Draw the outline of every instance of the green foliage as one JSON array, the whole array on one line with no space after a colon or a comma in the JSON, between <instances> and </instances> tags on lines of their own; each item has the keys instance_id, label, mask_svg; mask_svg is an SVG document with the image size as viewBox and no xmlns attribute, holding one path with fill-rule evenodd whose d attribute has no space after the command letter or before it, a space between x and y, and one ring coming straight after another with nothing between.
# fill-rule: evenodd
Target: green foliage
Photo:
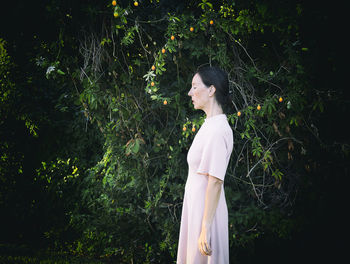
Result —
<instances>
[{"instance_id":1,"label":"green foliage","mask_svg":"<svg viewBox=\"0 0 350 264\"><path fill-rule=\"evenodd\" d=\"M0 38L0 77L1 75L0 82L0 116L8 116L9 109L13 102L15 95L14 87L15 85L12 79L11 71L13 70L14 66L13 61L12 63L11 58L8 54L6 45L7 45L6 41ZM3 123L3 118L0 122L1 126Z\"/></svg>"},{"instance_id":2,"label":"green foliage","mask_svg":"<svg viewBox=\"0 0 350 264\"><path fill-rule=\"evenodd\" d=\"M206 63L219 65L229 73L234 105L227 111L229 120L234 130L235 148L226 178L226 192L230 214L230 245L245 245L268 230L286 237L294 225L283 224L289 221L286 216L292 205L290 198L294 196L296 180L291 178L298 170L296 158L304 144L297 137L300 119L307 107L306 102L299 94L299 89L303 86L302 67L298 60L298 46L294 46L288 36L297 27L293 24L287 28L264 20L267 15L266 6L258 4L251 9L224 3L219 8L204 0L194 7L198 11L195 16L181 11L177 13L170 10L162 17L157 17L156 12L145 19L145 9L156 7L156 3L142 2L137 8L128 3L118 2L109 15L116 13L107 34L98 39L86 36L91 42L81 41L80 48L83 52L84 67L78 68L74 75L80 77L80 93L79 100L89 120L97 123L104 138L104 156L95 166L86 171L86 175L79 185L81 204L71 214L71 224L81 232L82 237L71 246L73 253L115 257L120 261L136 260L146 263L168 261L175 258L182 198L187 173L186 154L195 133L203 121L203 117L193 111L188 103L187 94L192 76L197 66ZM290 66L281 65L272 60L257 64L245 47L258 35L263 41L266 32L284 32L279 49L285 61L294 61ZM272 54L273 50L264 47L264 52Z\"/></svg>"},{"instance_id":3,"label":"green foliage","mask_svg":"<svg viewBox=\"0 0 350 264\"><path fill-rule=\"evenodd\" d=\"M10 71L13 66L12 62L11 64L11 59L7 52L6 47L6 42L2 39L0 37L0 75L3 77L0 79L0 83L1 91L0 89L1 95L0 93L1 102L1 106L5 106L4 105L8 100L8 99L11 95L11 88L13 88L13 84L10 79Z\"/></svg>"}]
</instances>

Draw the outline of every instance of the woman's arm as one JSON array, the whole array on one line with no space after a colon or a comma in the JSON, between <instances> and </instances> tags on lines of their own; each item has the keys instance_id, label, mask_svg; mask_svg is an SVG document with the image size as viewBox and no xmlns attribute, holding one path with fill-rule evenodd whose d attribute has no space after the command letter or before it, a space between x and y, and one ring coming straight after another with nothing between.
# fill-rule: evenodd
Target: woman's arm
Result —
<instances>
[{"instance_id":1,"label":"woman's arm","mask_svg":"<svg viewBox=\"0 0 350 264\"><path fill-rule=\"evenodd\" d=\"M208 178L208 183L206 191L204 213L202 221L201 233L198 241L198 245L200 252L204 255L211 255L212 252L210 246L210 230L215 214L219 199L221 194L221 190L223 181L215 177L208 175L209 179Z\"/></svg>"}]
</instances>

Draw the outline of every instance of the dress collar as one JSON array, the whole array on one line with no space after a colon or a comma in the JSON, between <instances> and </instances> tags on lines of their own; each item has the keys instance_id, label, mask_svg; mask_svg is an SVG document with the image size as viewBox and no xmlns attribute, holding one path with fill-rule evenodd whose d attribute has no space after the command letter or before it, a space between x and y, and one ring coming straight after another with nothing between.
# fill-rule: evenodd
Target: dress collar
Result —
<instances>
[{"instance_id":1,"label":"dress collar","mask_svg":"<svg viewBox=\"0 0 350 264\"><path fill-rule=\"evenodd\" d=\"M213 121L221 119L227 119L226 115L224 114L220 114L213 116L205 119L205 123L213 122Z\"/></svg>"}]
</instances>

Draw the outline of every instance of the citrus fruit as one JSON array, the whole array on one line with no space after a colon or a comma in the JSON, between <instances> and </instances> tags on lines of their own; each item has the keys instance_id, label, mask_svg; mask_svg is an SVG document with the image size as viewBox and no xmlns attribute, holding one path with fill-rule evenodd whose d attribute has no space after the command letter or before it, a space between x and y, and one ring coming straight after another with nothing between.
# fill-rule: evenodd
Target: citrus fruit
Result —
<instances>
[{"instance_id":1,"label":"citrus fruit","mask_svg":"<svg viewBox=\"0 0 350 264\"><path fill-rule=\"evenodd\" d=\"M190 31L193 32L194 30L194 28L192 27L190 27Z\"/></svg>"},{"instance_id":2,"label":"citrus fruit","mask_svg":"<svg viewBox=\"0 0 350 264\"><path fill-rule=\"evenodd\" d=\"M152 88L155 84L154 82L151 82L151 83Z\"/></svg>"},{"instance_id":3,"label":"citrus fruit","mask_svg":"<svg viewBox=\"0 0 350 264\"><path fill-rule=\"evenodd\" d=\"M172 35L171 38L171 40L174 40L175 38L176 37Z\"/></svg>"},{"instance_id":4,"label":"citrus fruit","mask_svg":"<svg viewBox=\"0 0 350 264\"><path fill-rule=\"evenodd\" d=\"M212 20L210 20L210 25L213 25L214 23L214 21Z\"/></svg>"},{"instance_id":5,"label":"citrus fruit","mask_svg":"<svg viewBox=\"0 0 350 264\"><path fill-rule=\"evenodd\" d=\"M196 128L194 127L192 127L192 132L195 132L196 130Z\"/></svg>"},{"instance_id":6,"label":"citrus fruit","mask_svg":"<svg viewBox=\"0 0 350 264\"><path fill-rule=\"evenodd\" d=\"M163 54L167 51L163 48L161 52L162 52Z\"/></svg>"},{"instance_id":7,"label":"citrus fruit","mask_svg":"<svg viewBox=\"0 0 350 264\"><path fill-rule=\"evenodd\" d=\"M241 112L239 110L237 113L237 116L241 116Z\"/></svg>"},{"instance_id":8,"label":"citrus fruit","mask_svg":"<svg viewBox=\"0 0 350 264\"><path fill-rule=\"evenodd\" d=\"M282 102L283 100L283 98L281 96L279 99L279 102Z\"/></svg>"},{"instance_id":9,"label":"citrus fruit","mask_svg":"<svg viewBox=\"0 0 350 264\"><path fill-rule=\"evenodd\" d=\"M114 17L116 18L120 15L118 13L114 13Z\"/></svg>"},{"instance_id":10,"label":"citrus fruit","mask_svg":"<svg viewBox=\"0 0 350 264\"><path fill-rule=\"evenodd\" d=\"M258 104L257 109L257 110L261 110L261 108L260 104Z\"/></svg>"},{"instance_id":11,"label":"citrus fruit","mask_svg":"<svg viewBox=\"0 0 350 264\"><path fill-rule=\"evenodd\" d=\"M187 129L185 125L183 128L183 131L187 131L185 130Z\"/></svg>"},{"instance_id":12,"label":"citrus fruit","mask_svg":"<svg viewBox=\"0 0 350 264\"><path fill-rule=\"evenodd\" d=\"M164 100L163 104L166 105L167 105L168 101L167 103L167 100Z\"/></svg>"},{"instance_id":13,"label":"citrus fruit","mask_svg":"<svg viewBox=\"0 0 350 264\"><path fill-rule=\"evenodd\" d=\"M153 64L151 68L154 72L155 69L155 66Z\"/></svg>"},{"instance_id":14,"label":"citrus fruit","mask_svg":"<svg viewBox=\"0 0 350 264\"><path fill-rule=\"evenodd\" d=\"M134 4L135 8L136 7L139 5L137 1L135 1Z\"/></svg>"},{"instance_id":15,"label":"citrus fruit","mask_svg":"<svg viewBox=\"0 0 350 264\"><path fill-rule=\"evenodd\" d=\"M112 5L115 6L116 6L116 1L112 1Z\"/></svg>"}]
</instances>

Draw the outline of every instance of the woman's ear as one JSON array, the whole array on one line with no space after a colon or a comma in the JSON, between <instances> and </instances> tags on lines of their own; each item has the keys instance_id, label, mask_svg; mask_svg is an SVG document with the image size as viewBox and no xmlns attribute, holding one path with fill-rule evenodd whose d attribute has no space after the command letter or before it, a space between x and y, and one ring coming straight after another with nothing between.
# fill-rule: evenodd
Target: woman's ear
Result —
<instances>
[{"instance_id":1,"label":"woman's ear","mask_svg":"<svg viewBox=\"0 0 350 264\"><path fill-rule=\"evenodd\" d=\"M216 90L215 86L211 85L209 88L209 96L213 96L215 94Z\"/></svg>"}]
</instances>

